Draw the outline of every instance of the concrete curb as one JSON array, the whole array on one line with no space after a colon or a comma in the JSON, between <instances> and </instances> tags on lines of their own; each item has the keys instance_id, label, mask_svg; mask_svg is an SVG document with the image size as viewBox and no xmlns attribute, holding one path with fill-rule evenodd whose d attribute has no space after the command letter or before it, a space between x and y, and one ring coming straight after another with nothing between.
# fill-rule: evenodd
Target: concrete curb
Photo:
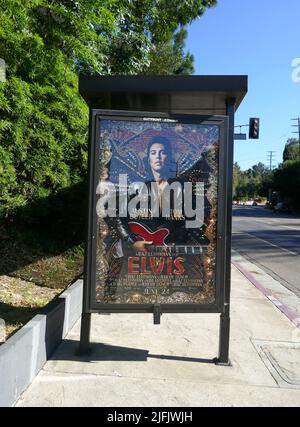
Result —
<instances>
[{"instance_id":1,"label":"concrete curb","mask_svg":"<svg viewBox=\"0 0 300 427\"><path fill-rule=\"evenodd\" d=\"M0 407L6 407L11 406L15 403L30 384L60 343L80 317L82 309L82 294L83 284L82 280L78 280L57 299L38 315L36 316L15 334L4 344L0 346Z\"/></svg>"},{"instance_id":2,"label":"concrete curb","mask_svg":"<svg viewBox=\"0 0 300 427\"><path fill-rule=\"evenodd\" d=\"M244 258L239 253L237 258L237 256L232 255L231 264L235 266L244 276L247 280L251 283L270 301L300 330L300 320L299 315L295 311L290 308L283 302L278 300L276 296L273 291L264 286L260 281L256 279L253 274L244 267L241 262L238 261L238 257L246 262L247 264L251 263ZM269 275L263 272L264 276L269 277Z\"/></svg>"}]
</instances>

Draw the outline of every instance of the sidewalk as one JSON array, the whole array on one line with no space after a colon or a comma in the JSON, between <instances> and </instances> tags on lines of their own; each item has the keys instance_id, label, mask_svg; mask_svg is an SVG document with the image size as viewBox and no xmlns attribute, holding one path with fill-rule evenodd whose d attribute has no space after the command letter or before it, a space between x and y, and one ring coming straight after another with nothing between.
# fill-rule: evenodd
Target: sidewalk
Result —
<instances>
[{"instance_id":1,"label":"sidewalk","mask_svg":"<svg viewBox=\"0 0 300 427\"><path fill-rule=\"evenodd\" d=\"M92 354L88 359L74 356L79 339L80 321L76 324L72 331L18 402L16 406L98 406L102 407L167 406L176 407L199 406L300 406L300 331L273 302L250 282L234 265L232 271L231 341L230 356L232 367L218 367L209 361L218 355L218 338L219 316L198 314L163 314L160 326L153 326L153 316L148 314L135 314L93 315L91 336L94 343ZM259 284L259 273L265 286L268 282L266 274L254 272L253 265L244 260L242 267L255 277ZM241 265L241 258L235 255L232 261ZM294 309L297 303L293 299Z\"/></svg>"}]
</instances>

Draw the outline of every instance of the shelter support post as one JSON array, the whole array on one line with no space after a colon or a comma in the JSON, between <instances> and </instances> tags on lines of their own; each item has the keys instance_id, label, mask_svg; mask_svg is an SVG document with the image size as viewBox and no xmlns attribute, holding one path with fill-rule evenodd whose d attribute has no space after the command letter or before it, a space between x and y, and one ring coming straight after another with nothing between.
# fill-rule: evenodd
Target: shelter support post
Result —
<instances>
[{"instance_id":1,"label":"shelter support post","mask_svg":"<svg viewBox=\"0 0 300 427\"><path fill-rule=\"evenodd\" d=\"M89 354L90 348L91 313L89 311L89 306L91 283L92 265L91 267L92 253L92 241L95 237L92 232L93 226L93 209L95 198L94 200L95 195L93 193L94 168L95 134L95 130L93 126L93 119L94 117L92 108L90 109L89 120L89 138L90 140L88 158L88 171L89 181L88 183L89 199L87 210L87 236L85 248L84 271L83 301L82 309L80 341L78 352L79 355Z\"/></svg>"},{"instance_id":2,"label":"shelter support post","mask_svg":"<svg viewBox=\"0 0 300 427\"><path fill-rule=\"evenodd\" d=\"M89 353L90 351L90 340L91 320L91 313L82 313L81 322L80 344L77 354L81 356L81 355L85 355Z\"/></svg>"},{"instance_id":3,"label":"shelter support post","mask_svg":"<svg viewBox=\"0 0 300 427\"><path fill-rule=\"evenodd\" d=\"M153 315L154 321L154 325L160 325L161 321L161 306L159 304L155 304L154 306Z\"/></svg>"},{"instance_id":4,"label":"shelter support post","mask_svg":"<svg viewBox=\"0 0 300 427\"><path fill-rule=\"evenodd\" d=\"M232 190L233 168L234 142L234 119L236 99L227 99L226 112L229 119L229 132L228 139L227 162L226 191L226 216L225 223L226 227L225 240L225 272L224 295L224 303L223 312L220 317L219 348L219 355L216 362L218 365L231 366L229 358L230 325L230 303L231 281L231 252L232 230Z\"/></svg>"}]
</instances>

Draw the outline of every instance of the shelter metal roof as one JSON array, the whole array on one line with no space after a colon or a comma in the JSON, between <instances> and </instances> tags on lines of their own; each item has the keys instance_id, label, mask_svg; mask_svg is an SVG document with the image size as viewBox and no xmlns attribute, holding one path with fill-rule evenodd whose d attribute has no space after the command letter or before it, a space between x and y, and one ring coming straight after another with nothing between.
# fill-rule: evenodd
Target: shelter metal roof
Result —
<instances>
[{"instance_id":1,"label":"shelter metal roof","mask_svg":"<svg viewBox=\"0 0 300 427\"><path fill-rule=\"evenodd\" d=\"M242 76L140 76L102 76L80 76L79 83L79 92L91 108L134 111L163 112L182 114L225 115L227 100L234 98L237 110L248 90L248 76Z\"/></svg>"}]
</instances>

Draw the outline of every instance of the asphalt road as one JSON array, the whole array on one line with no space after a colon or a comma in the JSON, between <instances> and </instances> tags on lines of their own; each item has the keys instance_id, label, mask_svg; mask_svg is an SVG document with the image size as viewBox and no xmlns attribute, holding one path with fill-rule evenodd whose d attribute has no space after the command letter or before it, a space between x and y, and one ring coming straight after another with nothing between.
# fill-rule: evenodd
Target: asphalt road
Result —
<instances>
[{"instance_id":1,"label":"asphalt road","mask_svg":"<svg viewBox=\"0 0 300 427\"><path fill-rule=\"evenodd\" d=\"M270 210L261 207L233 206L233 249L260 267L274 278L279 281L286 287L300 297L300 218L293 215L285 214L275 214Z\"/></svg>"}]
</instances>

